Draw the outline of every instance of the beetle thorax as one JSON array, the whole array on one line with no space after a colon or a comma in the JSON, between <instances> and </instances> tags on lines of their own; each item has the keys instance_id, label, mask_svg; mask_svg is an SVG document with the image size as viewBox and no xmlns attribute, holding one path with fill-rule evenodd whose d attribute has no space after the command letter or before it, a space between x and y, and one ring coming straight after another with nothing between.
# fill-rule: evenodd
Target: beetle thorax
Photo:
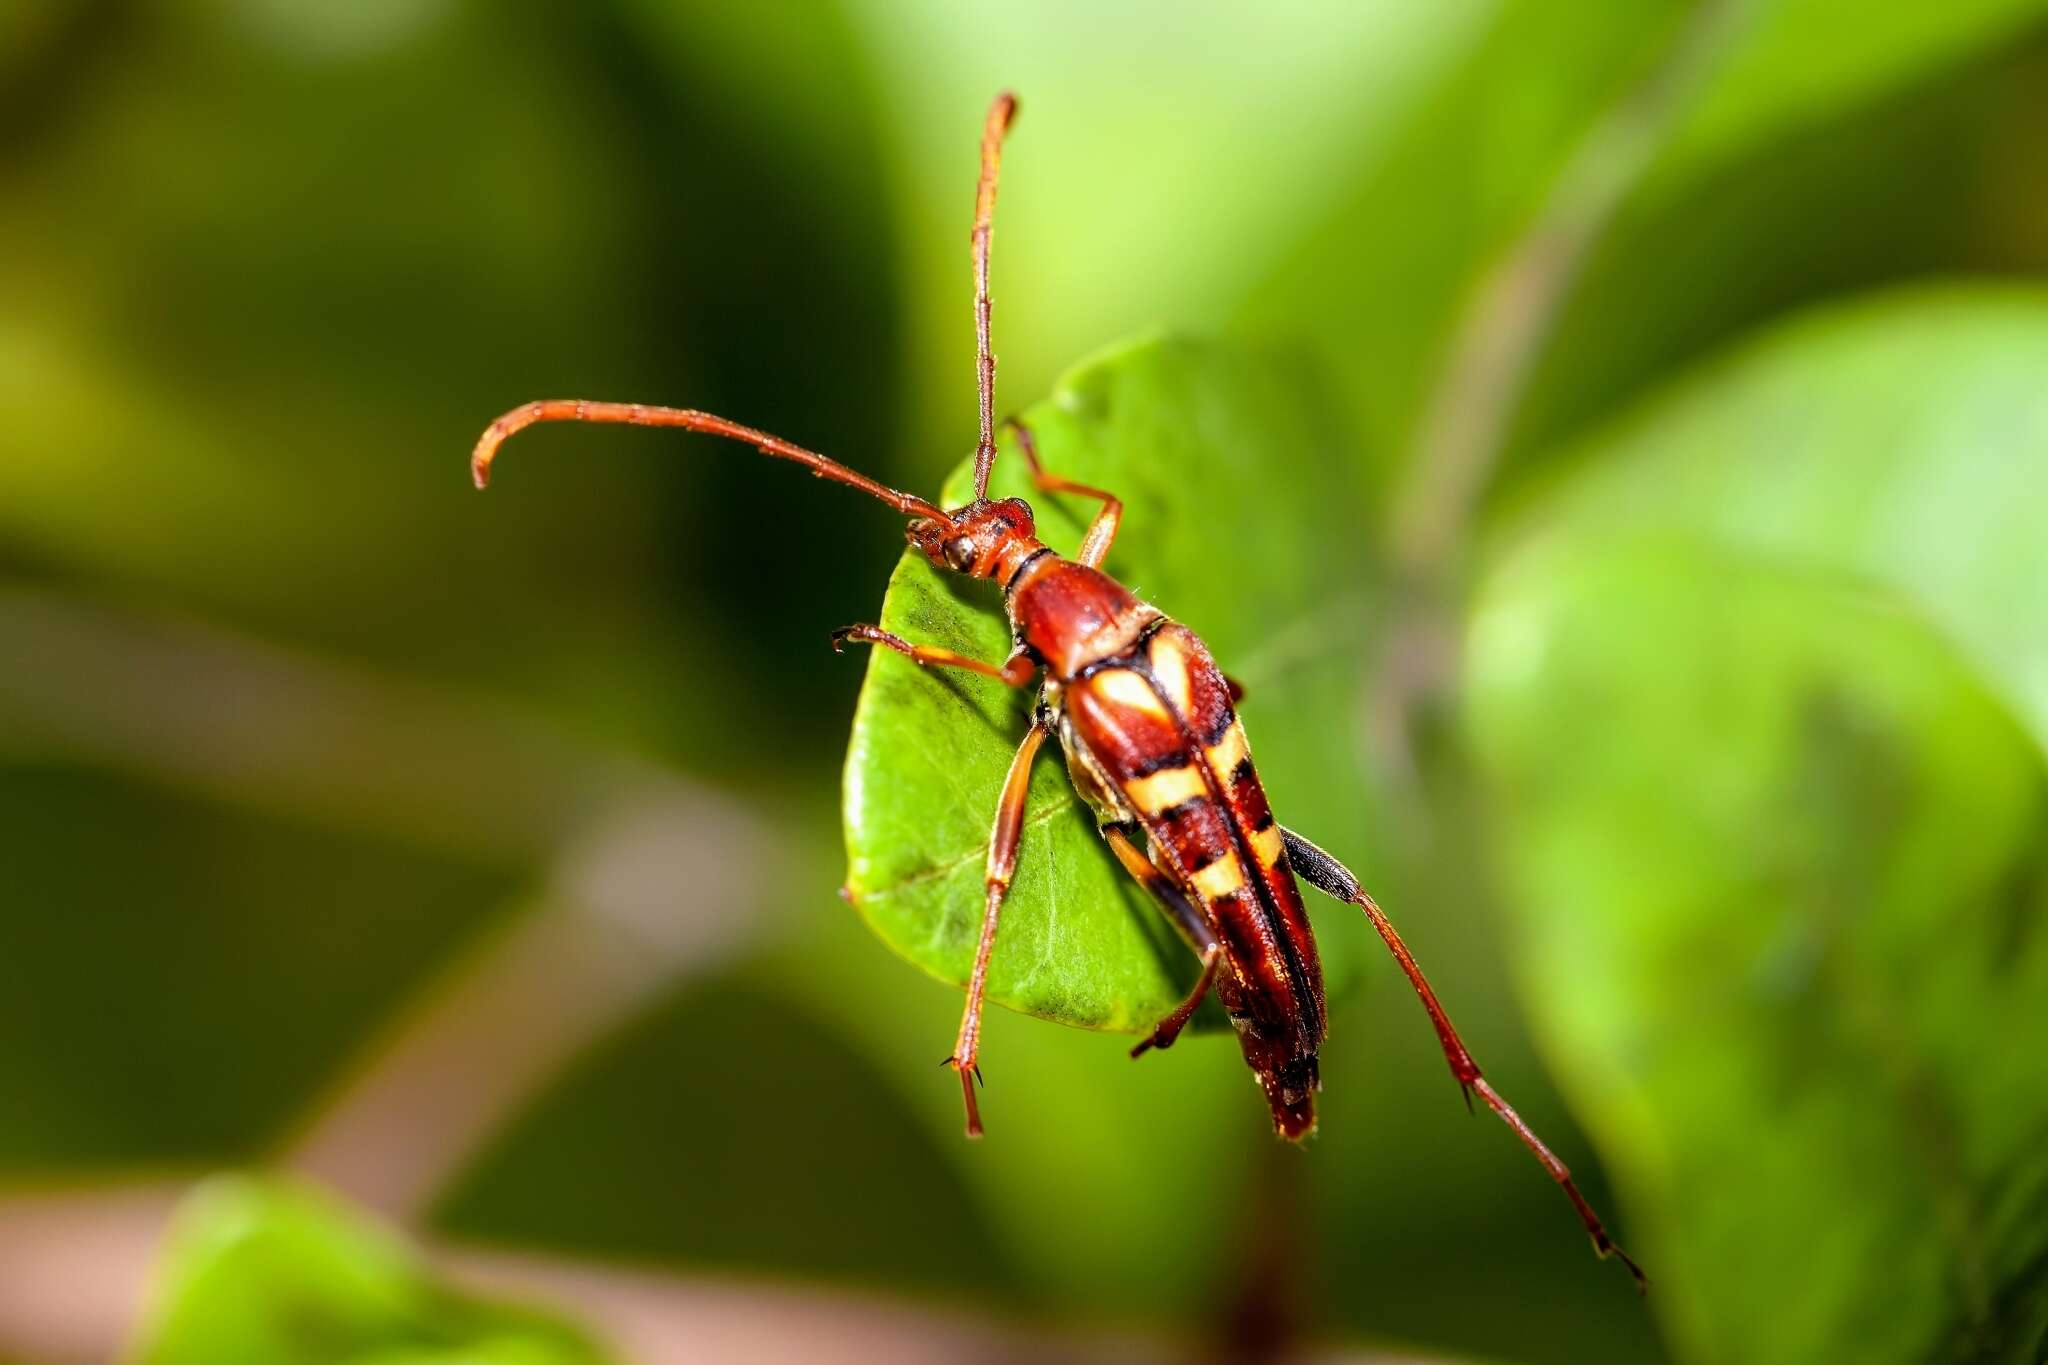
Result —
<instances>
[{"instance_id":1,"label":"beetle thorax","mask_svg":"<svg viewBox=\"0 0 2048 1365\"><path fill-rule=\"evenodd\" d=\"M1006 586L1006 603L1018 640L1031 650L1057 682L1073 679L1094 665L1128 652L1151 625L1160 620L1162 614L1103 572L1044 549L1023 563Z\"/></svg>"}]
</instances>

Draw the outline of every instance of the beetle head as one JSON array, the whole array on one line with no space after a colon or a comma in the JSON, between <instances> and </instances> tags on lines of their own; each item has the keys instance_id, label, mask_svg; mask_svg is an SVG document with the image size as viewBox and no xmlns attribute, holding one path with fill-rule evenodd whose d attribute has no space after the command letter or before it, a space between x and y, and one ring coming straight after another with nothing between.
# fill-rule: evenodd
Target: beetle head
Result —
<instances>
[{"instance_id":1,"label":"beetle head","mask_svg":"<svg viewBox=\"0 0 2048 1365\"><path fill-rule=\"evenodd\" d=\"M948 519L920 518L912 522L906 535L909 542L919 548L936 567L980 578L990 577L996 572L1006 548L1036 538L1032 508L1020 498L1008 498L997 500L981 500L948 512Z\"/></svg>"}]
</instances>

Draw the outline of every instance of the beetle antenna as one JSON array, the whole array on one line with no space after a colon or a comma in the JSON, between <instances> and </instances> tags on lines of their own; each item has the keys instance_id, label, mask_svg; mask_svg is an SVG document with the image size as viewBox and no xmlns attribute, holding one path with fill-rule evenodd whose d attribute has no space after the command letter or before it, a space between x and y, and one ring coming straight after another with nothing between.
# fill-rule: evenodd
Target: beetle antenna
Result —
<instances>
[{"instance_id":1,"label":"beetle antenna","mask_svg":"<svg viewBox=\"0 0 2048 1365\"><path fill-rule=\"evenodd\" d=\"M941 509L917 496L888 487L822 455L776 437L705 412L650 405L572 400L543 400L525 404L502 415L489 426L477 442L470 463L476 487L487 487L493 462L503 442L529 426L545 422L566 421L678 428L722 436L752 445L763 454L804 465L817 476L844 484L870 494L906 516L951 520Z\"/></svg>"},{"instance_id":2,"label":"beetle antenna","mask_svg":"<svg viewBox=\"0 0 2048 1365\"><path fill-rule=\"evenodd\" d=\"M977 502L986 497L988 481L996 453L994 437L994 380L996 361L991 349L991 308L989 288L989 265L992 224L1003 136L1016 114L1017 100L1011 91L1000 92L988 111L983 135L972 244L975 302L980 431L975 460L974 493Z\"/></svg>"}]
</instances>

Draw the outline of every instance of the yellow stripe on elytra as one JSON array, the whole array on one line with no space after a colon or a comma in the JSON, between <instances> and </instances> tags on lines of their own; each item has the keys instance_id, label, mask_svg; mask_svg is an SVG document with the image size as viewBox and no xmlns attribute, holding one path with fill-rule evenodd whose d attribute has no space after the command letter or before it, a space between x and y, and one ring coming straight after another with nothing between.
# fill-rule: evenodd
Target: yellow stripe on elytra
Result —
<instances>
[{"instance_id":1,"label":"yellow stripe on elytra","mask_svg":"<svg viewBox=\"0 0 2048 1365\"><path fill-rule=\"evenodd\" d=\"M1129 669L1115 669L1096 674L1090 681L1097 696L1112 704L1153 715L1164 716L1168 714L1158 695L1143 677Z\"/></svg>"},{"instance_id":2,"label":"yellow stripe on elytra","mask_svg":"<svg viewBox=\"0 0 2048 1365\"><path fill-rule=\"evenodd\" d=\"M1230 896L1245 886L1244 869L1233 851L1192 874L1191 880L1196 890L1207 899L1214 900Z\"/></svg>"},{"instance_id":3,"label":"yellow stripe on elytra","mask_svg":"<svg viewBox=\"0 0 2048 1365\"><path fill-rule=\"evenodd\" d=\"M1124 787L1125 796L1135 808L1147 816L1157 816L1177 805L1208 794L1207 784L1199 771L1191 764L1129 780Z\"/></svg>"},{"instance_id":4,"label":"yellow stripe on elytra","mask_svg":"<svg viewBox=\"0 0 2048 1365\"><path fill-rule=\"evenodd\" d=\"M1218 778L1220 786L1226 791L1238 764L1249 757L1248 744L1240 721L1234 719L1222 739L1207 749L1206 760L1211 771Z\"/></svg>"},{"instance_id":5,"label":"yellow stripe on elytra","mask_svg":"<svg viewBox=\"0 0 2048 1365\"><path fill-rule=\"evenodd\" d=\"M1250 834L1252 850L1260 865L1266 868L1274 867L1278 862L1284 849L1284 839L1280 827L1276 824Z\"/></svg>"},{"instance_id":6,"label":"yellow stripe on elytra","mask_svg":"<svg viewBox=\"0 0 2048 1365\"><path fill-rule=\"evenodd\" d=\"M1182 642L1172 634L1162 633L1154 637L1148 652L1151 672L1168 704L1182 716L1188 715L1191 707L1191 684L1188 659Z\"/></svg>"}]
</instances>

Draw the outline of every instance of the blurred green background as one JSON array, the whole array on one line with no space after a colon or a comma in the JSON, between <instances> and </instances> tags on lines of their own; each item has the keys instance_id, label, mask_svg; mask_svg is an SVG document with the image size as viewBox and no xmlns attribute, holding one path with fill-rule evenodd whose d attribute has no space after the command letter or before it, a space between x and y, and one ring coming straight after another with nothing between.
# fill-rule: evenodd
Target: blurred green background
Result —
<instances>
[{"instance_id":1,"label":"blurred green background","mask_svg":"<svg viewBox=\"0 0 2048 1365\"><path fill-rule=\"evenodd\" d=\"M2048 1331L2048 5L2034 0L1383 0L1266 6L895 3L485 5L471 0L11 0L0 35L0 1358L165 1360L734 1359L1186 1358L1272 1339L1291 1349L1526 1361L2042 1361ZM1384 969L1334 1006L1320 1136L1278 1152L1233 1046L1198 1038L1134 1067L1121 1040L998 1012L987 1029L989 1140L963 1143L945 1051L960 998L891 955L841 902L840 765L865 663L829 653L825 632L875 615L902 543L888 513L732 447L644 433L560 429L522 438L503 488L475 497L463 461L485 421L533 396L639 399L711 408L929 493L973 442L967 237L980 113L1003 85L1021 93L998 213L994 309L1004 411L1034 403L1081 357L1164 326L1284 368L1321 442L1261 457L1278 505L1319 508L1286 555L1326 566L1329 610L1369 643L1346 686L1246 717L1276 795L1340 752L1366 792L1348 826L1307 831L1352 858L1406 931L1489 1073L1557 1147L1657 1282L1646 1303L1591 1256L1556 1191L1492 1122L1467 1118L1411 998ZM1219 507L1150 524L1161 553L1267 555ZM167 1210L209 1171L295 1170L356 1207L280 1187L206 1186L164 1242ZM1160 600L1201 629L1250 640L1242 603ZM546 1303L599 1341L470 1303L469 1294ZM419 1262L356 1217L404 1226L430 1249Z\"/></svg>"}]
</instances>

